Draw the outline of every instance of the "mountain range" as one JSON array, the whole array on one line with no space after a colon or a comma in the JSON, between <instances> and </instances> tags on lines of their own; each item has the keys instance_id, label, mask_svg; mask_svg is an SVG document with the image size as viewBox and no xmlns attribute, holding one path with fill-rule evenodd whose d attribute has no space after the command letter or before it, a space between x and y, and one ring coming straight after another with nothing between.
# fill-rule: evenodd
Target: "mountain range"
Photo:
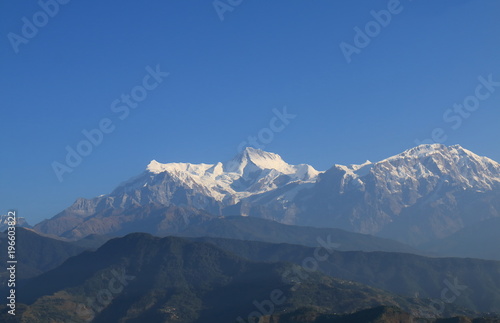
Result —
<instances>
[{"instance_id":1,"label":"mountain range","mask_svg":"<svg viewBox=\"0 0 500 323\"><path fill-rule=\"evenodd\" d=\"M119 238L92 235L78 241L61 241L25 228L18 228L18 314L15 320L6 313L7 307L0 305L0 320L7 322L132 322L144 320L152 322L239 322L255 311L256 302L269 309L269 294L276 286L291 303L274 304L269 316L263 315L262 322L446 322L435 318L458 315L473 317L500 314L500 262L474 259L424 257L410 254L414 249L394 241L338 229L298 227L250 217L223 217L204 222L183 232L187 237L156 238L148 234L135 233ZM0 293L4 293L8 271L0 268ZM500 322L498 318L472 320L462 317L459 322ZM6 243L6 233L0 235L0 244ZM123 287L118 281L126 281ZM216 236L235 237L229 239Z\"/></svg>"},{"instance_id":2,"label":"mountain range","mask_svg":"<svg viewBox=\"0 0 500 323\"><path fill-rule=\"evenodd\" d=\"M446 238L463 229L500 215L500 164L486 157L479 156L458 145L429 144L417 146L402 153L374 163L368 161L358 165L334 165L326 171L318 171L308 164L289 165L279 155L248 147L229 161L212 164L170 163L163 164L153 160L143 173L123 183L110 193L90 199L79 198L74 204L53 217L36 225L35 230L44 233L74 239L82 238L90 234L124 234L138 230L153 233L151 227L169 234L181 232L194 223L200 223L221 216L259 217L289 224L336 228L398 240L415 246Z\"/></svg>"}]
</instances>

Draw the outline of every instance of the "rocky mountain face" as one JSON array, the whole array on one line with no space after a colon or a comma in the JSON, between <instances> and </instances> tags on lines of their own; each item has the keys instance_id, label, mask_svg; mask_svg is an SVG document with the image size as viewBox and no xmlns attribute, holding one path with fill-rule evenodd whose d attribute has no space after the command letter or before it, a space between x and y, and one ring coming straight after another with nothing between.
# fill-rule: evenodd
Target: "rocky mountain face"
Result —
<instances>
[{"instance_id":1,"label":"rocky mountain face","mask_svg":"<svg viewBox=\"0 0 500 323\"><path fill-rule=\"evenodd\" d=\"M314 184L319 173L310 165L289 165L278 155L251 148L247 148L233 159L225 163L207 164L174 163L164 164L153 161L148 165L145 172L121 184L110 194L90 199L79 198L74 204L51 219L40 223L35 227L38 231L70 238L79 238L92 233L105 234L121 230L121 224L126 223L147 227L146 232L157 233L150 227L138 223L135 219L140 218L153 224L171 224L170 220L180 221L180 226L195 222L207 216L219 216L229 207L255 196L260 196L276 191L293 195L300 188ZM166 219L157 218L157 222L152 223L145 214L149 212L157 215L168 210L175 214Z\"/></svg>"},{"instance_id":2,"label":"rocky mountain face","mask_svg":"<svg viewBox=\"0 0 500 323\"><path fill-rule=\"evenodd\" d=\"M278 155L251 148L247 148L230 161L216 164L162 163L153 160L143 173L122 184L109 194L91 199L79 199L71 206L53 218L42 222L34 228L39 231L52 234L79 237L84 233L113 233L122 221L120 214L133 209L151 206L176 207L181 214L185 224L202 216L213 217L231 215L255 216L290 224L343 228L347 230L398 239L415 245L448 236L470 225L500 215L500 164L486 157L479 156L458 145L452 146L434 144L415 147L400 154L375 163L368 161L360 165L335 165L323 173L308 165L289 165ZM162 221L164 226L168 226L168 221Z\"/></svg>"},{"instance_id":3,"label":"rocky mountain face","mask_svg":"<svg viewBox=\"0 0 500 323\"><path fill-rule=\"evenodd\" d=\"M500 184L500 164L488 158L479 156L457 145L448 147L441 144L419 146L379 162L347 166L337 165L320 175L315 186L297 197L296 202L301 211L298 223L338 227L354 231L385 236L416 244L437 238L443 238L471 224L500 215Z\"/></svg>"}]
</instances>

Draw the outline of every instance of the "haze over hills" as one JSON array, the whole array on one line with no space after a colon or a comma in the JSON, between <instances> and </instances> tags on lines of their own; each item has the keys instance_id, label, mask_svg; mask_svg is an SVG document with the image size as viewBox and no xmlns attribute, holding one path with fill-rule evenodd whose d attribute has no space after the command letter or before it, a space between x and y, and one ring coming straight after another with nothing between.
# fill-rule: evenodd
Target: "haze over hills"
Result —
<instances>
[{"instance_id":1,"label":"haze over hills","mask_svg":"<svg viewBox=\"0 0 500 323\"><path fill-rule=\"evenodd\" d=\"M496 260L500 260L500 217L496 217L478 223L465 228L443 239L430 242L430 243L420 246L420 249L436 254L457 257L463 257L487 259Z\"/></svg>"},{"instance_id":2,"label":"haze over hills","mask_svg":"<svg viewBox=\"0 0 500 323\"><path fill-rule=\"evenodd\" d=\"M32 322L44 322L45 317L64 322L83 322L88 319L94 322L146 321L151 322L241 322L258 309L258 316L289 313L304 308L312 309L317 313L348 313L382 305L399 307L415 315L435 312L429 299L405 298L358 283L329 277L318 272L309 272L307 277L299 278L291 273L298 268L293 264L279 262L271 263L251 262L208 243L192 242L185 239L170 237L160 239L147 234L134 233L122 238L113 239L94 252L86 252L71 258L58 267L26 282L19 290L19 303L27 305L22 307L22 320ZM442 315L474 314L473 311L461 309L451 304L445 304ZM106 291L110 296L106 298L99 296Z\"/></svg>"},{"instance_id":3,"label":"haze over hills","mask_svg":"<svg viewBox=\"0 0 500 323\"><path fill-rule=\"evenodd\" d=\"M337 229L321 229L285 225L263 219L238 217L211 220L183 233L196 241L208 242L248 260L271 262L284 261L303 266L303 260L315 254L315 248L325 248L329 255L328 259L318 262L318 270L332 277L355 281L402 295L438 298L443 286L443 280L452 281L457 278L458 283L467 287L461 294L458 303L475 310L488 311L500 311L500 294L496 285L500 280L500 263L475 259L443 258L431 258L408 254L415 253L412 249L396 242L366 235L347 232ZM93 236L71 243L40 235L32 230L18 228L18 248L20 259L18 274L19 279L30 278L54 268L69 258L82 252L84 248L92 249L105 243L107 239L102 236ZM2 277L8 273L4 269L0 273ZM3 233L0 240L6 242L6 238ZM221 239L220 236L232 237L232 239Z\"/></svg>"},{"instance_id":4,"label":"haze over hills","mask_svg":"<svg viewBox=\"0 0 500 323\"><path fill-rule=\"evenodd\" d=\"M260 217L290 224L341 228L350 231L373 234L395 239L415 245L446 237L464 228L487 219L500 216L500 164L486 157L479 156L457 145L448 147L440 144L417 146L400 154L375 163L367 162L360 165L335 165L323 173L308 165L290 166L278 155L251 148L247 148L230 161L216 164L162 163L152 161L143 173L123 183L109 194L91 199L79 199L71 206L51 219L43 221L35 226L35 230L74 239L93 233L101 234L119 232L138 212L144 221L154 220L172 233L181 229L183 222L200 221L222 215L236 215ZM157 211L164 206L165 211Z\"/></svg>"},{"instance_id":5,"label":"haze over hills","mask_svg":"<svg viewBox=\"0 0 500 323\"><path fill-rule=\"evenodd\" d=\"M25 279L33 277L56 267L62 263L68 258L84 251L84 248L75 244L42 236L38 233L30 229L19 227L16 230L16 250L18 259L17 274L17 279ZM2 288L5 286L9 276L6 267L0 268L0 285ZM0 246L7 246L9 241L6 232L0 232ZM8 256L6 252L0 252L0 261L7 264Z\"/></svg>"},{"instance_id":6,"label":"haze over hills","mask_svg":"<svg viewBox=\"0 0 500 323\"><path fill-rule=\"evenodd\" d=\"M97 248L111 238L135 232L147 232L156 236L205 237L211 237L275 243L284 243L314 247L321 243L333 243L339 251L382 251L408 253L426 255L435 255L430 252L425 252L400 242L393 240L360 233L356 233L334 228L322 228L288 225L261 218L236 216L228 217L216 217L196 216L191 215L188 223L184 222L184 213L178 214L176 210L185 211L184 209L171 206L155 209L150 207L142 208L133 208L125 212L117 213L109 217L111 222L115 217L126 217L130 222L122 224L121 228L110 235L92 234L75 241L76 245L89 248ZM103 219L100 215L96 215L90 223L97 223ZM62 239L56 236L50 236L54 238Z\"/></svg>"},{"instance_id":7,"label":"haze over hills","mask_svg":"<svg viewBox=\"0 0 500 323\"><path fill-rule=\"evenodd\" d=\"M175 235L185 237L210 237L234 239L248 241L257 241L275 243L283 243L313 247L327 244L335 247L335 250L342 251L381 251L420 254L426 253L394 240L386 239L370 235L351 232L340 229L307 227L281 224L277 222L259 218L249 217L234 216L232 217L220 217L197 223L190 225L184 230L174 234Z\"/></svg>"},{"instance_id":8,"label":"haze over hills","mask_svg":"<svg viewBox=\"0 0 500 323\"><path fill-rule=\"evenodd\" d=\"M446 258L432 258L411 254L388 252L341 251L333 245L324 243L311 247L283 244L273 244L262 242L203 237L195 240L210 243L248 260L270 262L285 261L302 266L303 271L306 275L309 267L315 268L323 273L336 278L354 281L397 294L410 297L428 298L439 299L444 295L443 289L449 287L456 293L453 304L476 311L500 313L500 262L478 259ZM318 248L322 249L321 253L326 255L325 259L314 256L319 254ZM445 293L454 293L449 291Z\"/></svg>"},{"instance_id":9,"label":"haze over hills","mask_svg":"<svg viewBox=\"0 0 500 323\"><path fill-rule=\"evenodd\" d=\"M153 271L167 279L178 278L191 272L185 279L186 284L193 284L193 272L204 270L208 264L220 263L221 249L244 259L276 265L280 262L294 263L296 267L288 267L299 280L291 283L297 284L316 272L326 274L338 282L353 281L381 290L375 291L380 302L365 302L372 297L364 292L353 292L352 288L370 291L359 284L347 283L351 292L342 295L343 301L320 307L311 305L324 304L310 295L323 292L326 299L341 291L324 290L324 286L315 284L315 277L309 290L297 299L296 305L286 307L290 315L295 314L302 318L302 322L310 322L302 316L313 311L317 314L343 311L349 308L357 310L380 304L395 305L415 315L441 316L461 313L473 316L478 312L500 312L500 295L498 286L500 271L500 262L474 259L446 258L432 258L393 252L344 252L328 237L312 247L218 238L188 238L198 243L189 243L187 238L156 238L146 234L132 234L124 238L113 239L95 253L86 252L74 257L81 252L80 241L69 243L42 236L28 229L19 229L19 251L22 257L19 269L20 287L23 303L30 304L29 309L19 303L20 311L28 310L27 317L34 322L48 313L58 312L63 307L69 309L58 314L59 319L67 319L75 312L67 306L75 306L74 301L100 292L94 289L103 272L112 272L122 265L131 266L141 275L151 275ZM456 298L451 306L443 313L432 313L431 308L448 304L441 300L443 289L450 287ZM192 304L184 307L181 317L185 318L192 314L199 315L197 307ZM191 299L198 297L181 288L174 298ZM273 266L261 267L252 266L246 275L260 267L262 276L271 274ZM304 261L315 255L321 258L316 259L317 269L312 270ZM153 285L160 287L153 295L170 284L162 279ZM224 287L214 285L212 293L224 293ZM148 312L147 308L141 307L142 300L136 307L137 313ZM419 297L416 301L404 300L394 296ZM158 263L159 257L171 263L166 267ZM248 299L256 291L246 289L245 294ZM107 313L117 311L122 306L116 304ZM171 310L156 312L155 321L162 312L173 314ZM273 286L266 282L254 281L264 287ZM300 306L308 306L312 307L301 314ZM43 274L26 282L27 277L34 277L33 273ZM320 274L319 281L331 281ZM218 252L211 248L207 244L217 246ZM145 295L150 300L164 301ZM254 218L263 224L269 221ZM179 309L180 303L169 307ZM342 290L345 283L335 286ZM247 279L263 277L258 274ZM387 298L388 294L382 290L395 294ZM137 285L131 292L138 293ZM395 303L389 299L399 299ZM203 290L194 293L204 294ZM112 315L125 315L118 312ZM75 285L84 284L75 289ZM460 305L466 310L459 310Z\"/></svg>"}]
</instances>

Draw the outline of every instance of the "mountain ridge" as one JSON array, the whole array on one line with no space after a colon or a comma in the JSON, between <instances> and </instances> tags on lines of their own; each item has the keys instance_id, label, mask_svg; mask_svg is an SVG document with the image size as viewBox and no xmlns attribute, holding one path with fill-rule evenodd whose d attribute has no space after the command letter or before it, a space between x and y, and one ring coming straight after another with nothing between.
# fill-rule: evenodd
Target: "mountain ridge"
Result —
<instances>
[{"instance_id":1,"label":"mountain ridge","mask_svg":"<svg viewBox=\"0 0 500 323\"><path fill-rule=\"evenodd\" d=\"M350 231L379 235L415 245L446 237L472 224L500 215L500 205L488 196L500 195L500 164L486 157L481 157L458 145L429 144L415 147L375 163L368 161L362 164L345 166L336 164L326 171L318 171L308 164L288 165L279 155L252 148L245 149L228 162L212 164L171 163L163 164L153 160L143 173L121 184L109 194L90 199L79 199L71 206L51 219L35 225L35 229L47 233L55 233L46 225L47 221L58 221L58 226L64 227L57 234L75 229L79 222L90 221L94 215L115 212L151 204L188 208L193 215L202 212L214 217L224 215L256 216L288 224L339 228ZM466 205L475 203L480 205L481 213L477 214Z\"/></svg>"},{"instance_id":2,"label":"mountain ridge","mask_svg":"<svg viewBox=\"0 0 500 323\"><path fill-rule=\"evenodd\" d=\"M256 300L267 300L274 291L280 292L282 302L275 302L269 313L286 313L305 306L313 307L321 312L347 313L380 305L397 306L414 313L433 310L429 300L403 297L358 283L329 277L318 272L310 272L307 277L299 280L288 273L299 268L295 265L282 262L269 263L248 261L211 244L191 241L175 237L158 238L144 233L134 233L121 238L112 239L95 251L82 253L65 261L62 265L28 281L19 288L19 305L27 305L22 313L23 321L42 322L39 318L48 317L65 322L71 321L82 322L87 317L97 322L139 321L160 322L178 320L182 322L234 322L239 317L245 317L255 309ZM475 312L446 303L446 310L441 315L474 314ZM103 290L110 291L111 296L105 300L99 297Z\"/></svg>"}]
</instances>

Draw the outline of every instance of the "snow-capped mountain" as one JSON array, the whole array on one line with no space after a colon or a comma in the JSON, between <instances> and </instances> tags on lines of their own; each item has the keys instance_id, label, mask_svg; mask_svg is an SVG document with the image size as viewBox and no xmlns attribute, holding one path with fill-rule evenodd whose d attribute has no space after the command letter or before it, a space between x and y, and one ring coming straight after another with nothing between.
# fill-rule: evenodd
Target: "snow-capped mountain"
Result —
<instances>
[{"instance_id":1,"label":"snow-capped mountain","mask_svg":"<svg viewBox=\"0 0 500 323\"><path fill-rule=\"evenodd\" d=\"M143 173L121 184L112 193L91 199L79 199L70 207L57 216L58 225L47 228L48 222L43 222L37 227L43 232L47 230L59 235L72 229L73 221L64 222L69 217L74 218L78 224L84 223L87 218L91 219L94 214L108 210L118 210L148 205L188 207L206 211L213 215L222 215L223 210L227 207L238 203L253 196L261 195L285 187L290 184L294 187L315 183L319 172L309 165L291 165L285 162L279 155L248 147L227 162L212 164L170 163L163 164L154 160L149 163Z\"/></svg>"},{"instance_id":2,"label":"snow-capped mountain","mask_svg":"<svg viewBox=\"0 0 500 323\"><path fill-rule=\"evenodd\" d=\"M199 191L218 202L225 204L233 204L247 197L273 190L282 185L292 182L306 183L315 181L319 173L312 166L303 164L295 166L287 164L279 155L248 147L234 158L226 163L207 164L174 163L162 164L154 160L147 166L147 172L134 180L134 184L128 183L122 184L111 195L123 192L137 191L138 186L145 187L156 185L155 179L158 175L167 174L187 188L195 191Z\"/></svg>"},{"instance_id":3,"label":"snow-capped mountain","mask_svg":"<svg viewBox=\"0 0 500 323\"><path fill-rule=\"evenodd\" d=\"M448 147L440 144L432 145L422 145L376 163L367 162L361 165L353 165L349 166L335 165L336 169L345 172L340 183L340 193L356 190L363 191L372 183L376 183L380 196L385 195L397 196L402 202L401 206L413 205L418 199L423 197L443 186L449 186L457 189L470 190L478 192L486 192L498 187L500 183L500 164L486 157L481 157L458 145Z\"/></svg>"},{"instance_id":4,"label":"snow-capped mountain","mask_svg":"<svg viewBox=\"0 0 500 323\"><path fill-rule=\"evenodd\" d=\"M324 172L317 171L311 165L289 165L279 155L248 147L228 162L212 164L166 163L151 161L143 173L121 184L112 193L91 199L79 199L70 207L52 219L43 222L36 226L36 230L53 234L80 235L108 230L106 223L116 228L120 226L119 214L125 210L131 214L133 209L147 207L176 207L172 214L180 214L184 217L201 212L206 216L237 215L262 217L290 224L336 227L358 232L382 235L408 242L417 243L449 235L468 225L500 214L500 164L486 157L479 156L457 145L448 147L440 144L434 144L415 147L395 156L373 163L368 161L359 165L336 165ZM140 210L142 218L149 211Z\"/></svg>"},{"instance_id":5,"label":"snow-capped mountain","mask_svg":"<svg viewBox=\"0 0 500 323\"><path fill-rule=\"evenodd\" d=\"M158 203L164 205L187 205L220 214L221 209L251 196L271 191L291 183L303 184L315 182L319 173L311 165L288 165L279 155L248 147L228 162L212 164L171 163L163 164L154 160L150 162L144 173L118 186L111 194L102 196L96 199L97 204L106 201L104 205L123 208L132 205L142 205L146 203Z\"/></svg>"},{"instance_id":6,"label":"snow-capped mountain","mask_svg":"<svg viewBox=\"0 0 500 323\"><path fill-rule=\"evenodd\" d=\"M418 243L423 237L438 238L446 236L473 222L489 217L500 215L498 205L489 202L500 190L500 164L486 157L481 157L457 145L448 147L440 144L422 145L376 163L367 162L361 165L342 166L337 164L320 176L314 188L298 198L298 202L303 215L299 217L302 224L333 226L364 233L379 234L409 242ZM471 203L480 203L485 210L476 214L470 208Z\"/></svg>"}]
</instances>

